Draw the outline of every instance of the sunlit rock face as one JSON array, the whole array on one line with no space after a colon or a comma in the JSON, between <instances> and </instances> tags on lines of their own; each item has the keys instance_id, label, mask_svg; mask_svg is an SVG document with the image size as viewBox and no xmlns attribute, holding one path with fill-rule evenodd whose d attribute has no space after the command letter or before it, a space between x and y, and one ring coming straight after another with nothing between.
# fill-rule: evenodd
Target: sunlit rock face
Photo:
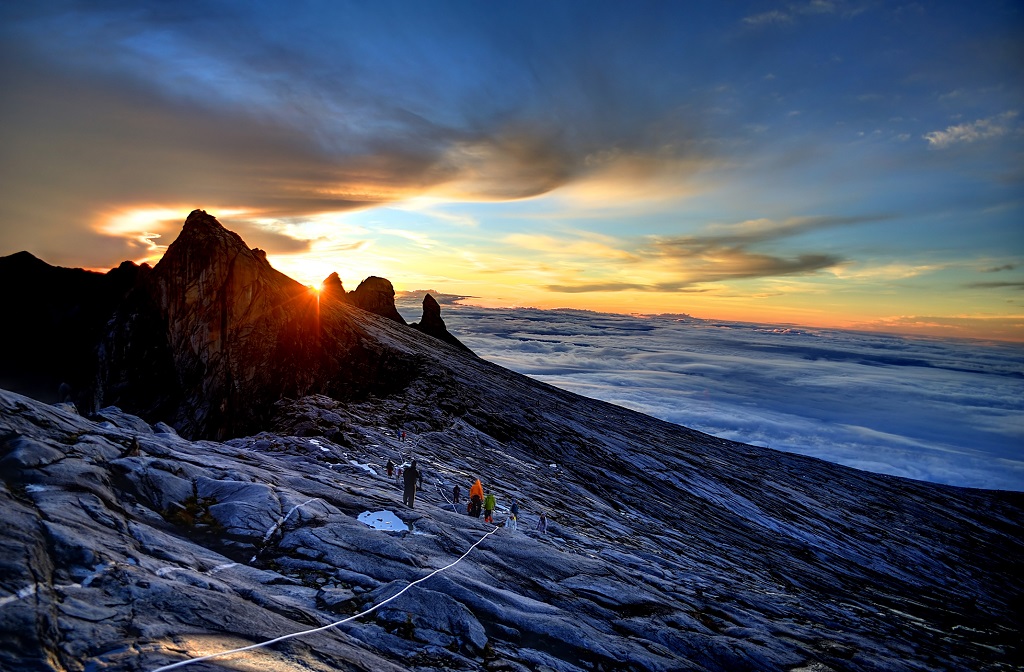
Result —
<instances>
[{"instance_id":1,"label":"sunlit rock face","mask_svg":"<svg viewBox=\"0 0 1024 672\"><path fill-rule=\"evenodd\" d=\"M424 296L422 317L420 321L409 326L462 350L468 351L470 349L449 332L441 316L440 306L434 298L429 293Z\"/></svg>"},{"instance_id":2,"label":"sunlit rock face","mask_svg":"<svg viewBox=\"0 0 1024 672\"><path fill-rule=\"evenodd\" d=\"M321 296L325 298L341 299L346 296L346 291L343 286L342 282L337 272L333 272L322 282L321 291Z\"/></svg>"},{"instance_id":3,"label":"sunlit rock face","mask_svg":"<svg viewBox=\"0 0 1024 672\"><path fill-rule=\"evenodd\" d=\"M214 217L198 209L189 216L177 240L117 314L101 347L100 384L102 404L117 404L148 417L168 419L186 436L224 438L253 430L268 418L272 404L281 398L323 392L344 398L403 386L415 373L415 365L404 354L367 339L353 308L339 301L320 301L316 293L271 268L264 255L249 249L238 235L225 229ZM379 278L363 296L376 297L389 282Z\"/></svg>"}]
</instances>

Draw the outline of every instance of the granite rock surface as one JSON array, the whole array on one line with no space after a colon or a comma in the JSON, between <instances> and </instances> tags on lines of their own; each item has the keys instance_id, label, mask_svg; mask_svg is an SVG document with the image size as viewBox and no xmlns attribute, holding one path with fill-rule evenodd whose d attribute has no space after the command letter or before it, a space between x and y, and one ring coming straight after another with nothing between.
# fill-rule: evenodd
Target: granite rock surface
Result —
<instances>
[{"instance_id":1,"label":"granite rock surface","mask_svg":"<svg viewBox=\"0 0 1024 672\"><path fill-rule=\"evenodd\" d=\"M461 561L352 622L262 649L195 664L191 669L394 670L1001 670L1020 669L1018 562L1023 550L1020 497L1007 493L965 490L867 474L806 458L713 439L662 422L541 387L522 413L540 426L500 439L487 431L484 408L470 413L423 404L430 391L411 388L407 395L348 404L321 395L279 404L277 429L224 442L185 440L166 424L154 426L112 407L91 419L8 392L0 392L0 668L24 670L144 670L329 624L380 604L413 582L455 561L488 532L493 532ZM454 484L465 492L477 476L498 499L497 530L450 502ZM424 468L424 486L413 509L404 508L398 483L384 472L387 458L402 466L414 456ZM392 512L402 523L388 532L359 522L360 513ZM520 504L518 531L503 527L513 498ZM541 512L550 518L546 533L535 530ZM645 447L656 438L664 448L656 457Z\"/></svg>"}]
</instances>

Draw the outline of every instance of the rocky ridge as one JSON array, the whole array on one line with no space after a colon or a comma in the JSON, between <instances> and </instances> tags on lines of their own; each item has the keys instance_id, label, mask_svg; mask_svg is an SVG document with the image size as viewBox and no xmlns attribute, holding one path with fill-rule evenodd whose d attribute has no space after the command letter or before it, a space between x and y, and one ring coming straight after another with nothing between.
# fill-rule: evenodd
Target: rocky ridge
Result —
<instances>
[{"instance_id":1,"label":"rocky ridge","mask_svg":"<svg viewBox=\"0 0 1024 672\"><path fill-rule=\"evenodd\" d=\"M233 394L225 379L274 389L249 435L222 441L189 441L163 422L107 407L89 417L0 390L0 668L34 670L143 670L333 622L380 602L434 569L448 565L492 528L449 503L455 483L465 492L477 476L498 496L500 524L513 497L521 506L520 530L500 529L461 563L357 622L191 669L364 670L776 670L790 672L1019 669L1024 503L1020 494L953 488L862 472L812 459L726 441L554 388L506 370L389 319L342 304L320 308L320 331L297 306L310 296L244 254L234 239L216 230L199 232L238 252L234 258L177 248L170 261L193 280L175 288L154 269L156 283L130 297L140 307L122 312L120 345L174 373L203 370L202 394ZM415 510L403 507L397 485L383 473L383 462L417 457L427 474ZM334 370L342 384L317 380L305 391L296 380L269 381L257 370L280 355L315 372ZM351 349L323 360L323 349L277 350L283 332ZM363 513L396 513L404 530L378 531L359 521ZM200 392L183 387L167 412L202 411ZM548 534L532 530L541 511L551 516ZM189 337L160 343L168 324ZM225 278L232 292L220 297L211 277ZM260 334L260 345L243 346L239 334ZM292 297L286 308L260 296ZM125 369L124 384L146 391ZM363 362L358 375L342 368Z\"/></svg>"},{"instance_id":2,"label":"rocky ridge","mask_svg":"<svg viewBox=\"0 0 1024 672\"><path fill-rule=\"evenodd\" d=\"M220 439L250 433L264 427L274 401L318 392L349 400L402 388L416 373L419 356L369 337L351 318L365 310L405 326L394 304L394 289L387 279L370 276L355 291L346 293L336 273L329 277L319 294L272 269L263 250L253 249L202 209L190 213L181 232L154 269L125 264L105 275L52 267L24 253L0 259L0 276L25 289L6 298L1 312L18 322L0 363L0 383L43 400L55 400L60 383L69 383L74 401L87 413L112 403L152 421L166 421L187 437ZM464 348L442 325L433 335Z\"/></svg>"}]
</instances>

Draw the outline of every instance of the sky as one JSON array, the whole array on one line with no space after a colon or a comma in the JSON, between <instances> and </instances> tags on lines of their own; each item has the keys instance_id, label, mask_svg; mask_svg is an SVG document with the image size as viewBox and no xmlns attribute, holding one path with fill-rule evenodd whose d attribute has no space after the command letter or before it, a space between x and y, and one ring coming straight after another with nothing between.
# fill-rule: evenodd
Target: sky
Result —
<instances>
[{"instance_id":1,"label":"sky","mask_svg":"<svg viewBox=\"0 0 1024 672\"><path fill-rule=\"evenodd\" d=\"M624 315L575 310L501 309L460 305L456 297L442 297L442 316L449 330L481 357L544 382L723 438L815 457L863 470L958 486L1024 491L1024 345L817 328L778 327L762 324L697 319L683 315ZM419 320L419 294L398 300L399 309L408 321Z\"/></svg>"},{"instance_id":2,"label":"sky","mask_svg":"<svg viewBox=\"0 0 1024 672\"><path fill-rule=\"evenodd\" d=\"M370 274L388 277L400 291L427 288L470 297L479 306L583 309L616 313L686 313L703 318L1024 341L1024 86L1024 6L1013 0L966 3L821 0L790 2L186 2L50 2L0 4L0 255L27 250L53 264L106 270L124 260L156 262L193 208L203 208L267 254L273 266L310 285L337 271L349 290Z\"/></svg>"}]
</instances>

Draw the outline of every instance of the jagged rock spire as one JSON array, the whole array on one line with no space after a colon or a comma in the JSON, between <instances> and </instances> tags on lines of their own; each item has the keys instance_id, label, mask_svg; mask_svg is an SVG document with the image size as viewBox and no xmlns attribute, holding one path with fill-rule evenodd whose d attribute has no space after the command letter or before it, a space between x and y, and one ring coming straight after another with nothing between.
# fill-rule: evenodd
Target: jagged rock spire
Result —
<instances>
[{"instance_id":1,"label":"jagged rock spire","mask_svg":"<svg viewBox=\"0 0 1024 672\"><path fill-rule=\"evenodd\" d=\"M413 328L465 351L471 350L449 332L440 314L440 305L428 292L423 298L423 312L420 322L412 324Z\"/></svg>"},{"instance_id":2,"label":"jagged rock spire","mask_svg":"<svg viewBox=\"0 0 1024 672\"><path fill-rule=\"evenodd\" d=\"M337 272L333 272L322 282L321 292L322 296L342 298L346 295L346 291L343 286L342 282Z\"/></svg>"}]
</instances>

